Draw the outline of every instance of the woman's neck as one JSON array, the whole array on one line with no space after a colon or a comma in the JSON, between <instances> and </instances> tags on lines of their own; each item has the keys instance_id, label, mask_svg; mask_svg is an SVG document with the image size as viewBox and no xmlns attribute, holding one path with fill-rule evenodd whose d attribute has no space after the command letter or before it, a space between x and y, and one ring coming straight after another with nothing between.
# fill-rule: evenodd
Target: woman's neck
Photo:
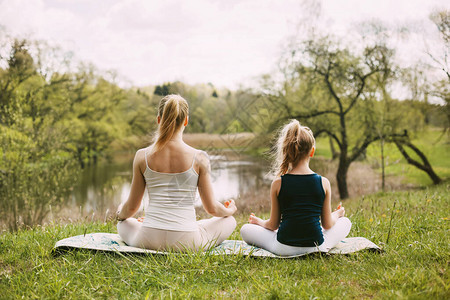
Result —
<instances>
[{"instance_id":1,"label":"woman's neck","mask_svg":"<svg viewBox=\"0 0 450 300\"><path fill-rule=\"evenodd\" d=\"M183 131L185 130L179 129L181 130L177 130L174 134L170 140L171 141L181 142L183 141L182 137L183 135Z\"/></svg>"}]
</instances>

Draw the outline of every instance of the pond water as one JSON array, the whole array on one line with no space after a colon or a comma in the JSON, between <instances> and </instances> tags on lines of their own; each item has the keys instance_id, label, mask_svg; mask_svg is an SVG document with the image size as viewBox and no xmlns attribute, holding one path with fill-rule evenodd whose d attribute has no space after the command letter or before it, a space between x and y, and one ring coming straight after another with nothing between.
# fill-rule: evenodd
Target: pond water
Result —
<instances>
[{"instance_id":1,"label":"pond water","mask_svg":"<svg viewBox=\"0 0 450 300\"><path fill-rule=\"evenodd\" d=\"M75 188L69 201L65 205L68 210L82 215L86 215L94 213L97 215L105 215L107 211L114 212L118 205L126 200L129 194L132 175L132 163L133 157L119 157L111 162L101 162L96 165L86 167L80 175L79 182ZM245 193L260 189L265 186L270 186L271 180L268 174L268 165L267 161L247 156L238 155L231 155L225 152L214 155L210 155L212 174L212 182L216 199L222 201L231 198L236 198ZM201 205L199 197L197 197L196 205ZM144 199L148 197L145 192Z\"/></svg>"}]
</instances>

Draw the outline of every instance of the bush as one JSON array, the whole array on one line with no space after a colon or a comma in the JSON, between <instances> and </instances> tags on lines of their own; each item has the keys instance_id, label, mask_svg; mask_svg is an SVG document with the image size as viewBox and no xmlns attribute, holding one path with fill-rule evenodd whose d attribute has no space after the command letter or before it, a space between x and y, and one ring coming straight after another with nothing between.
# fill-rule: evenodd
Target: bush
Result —
<instances>
[{"instance_id":1,"label":"bush","mask_svg":"<svg viewBox=\"0 0 450 300\"><path fill-rule=\"evenodd\" d=\"M78 171L79 167L75 160L69 155L62 151L55 151L40 148L37 144L25 135L13 129L2 126L0 133L0 205L0 216L5 224L10 230L15 231L21 226L30 226L42 223L52 207L56 207L68 196L74 185L74 177Z\"/></svg>"}]
</instances>

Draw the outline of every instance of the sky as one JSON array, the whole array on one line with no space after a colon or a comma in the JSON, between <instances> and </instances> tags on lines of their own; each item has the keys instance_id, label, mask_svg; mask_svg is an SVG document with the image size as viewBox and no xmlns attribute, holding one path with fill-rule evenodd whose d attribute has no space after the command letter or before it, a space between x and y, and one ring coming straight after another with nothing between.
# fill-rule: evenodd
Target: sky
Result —
<instances>
[{"instance_id":1,"label":"sky","mask_svg":"<svg viewBox=\"0 0 450 300\"><path fill-rule=\"evenodd\" d=\"M323 28L337 34L344 35L361 21L377 19L395 26L407 24L419 32L402 43L403 57L412 62L424 52L424 45L432 45L433 41L429 39L434 28L427 18L433 8L450 8L450 4L443 0L325 0L321 1L269 0L164 0L0 0L0 26L12 36L46 41L74 54L76 60L92 63L102 71L115 70L124 84L141 86L154 85L178 80L190 84L211 83L218 87L236 88L250 83L263 74L274 71L289 39L301 35L299 29L302 22L307 22L312 7L321 12ZM304 6L304 2L316 5Z\"/></svg>"}]
</instances>

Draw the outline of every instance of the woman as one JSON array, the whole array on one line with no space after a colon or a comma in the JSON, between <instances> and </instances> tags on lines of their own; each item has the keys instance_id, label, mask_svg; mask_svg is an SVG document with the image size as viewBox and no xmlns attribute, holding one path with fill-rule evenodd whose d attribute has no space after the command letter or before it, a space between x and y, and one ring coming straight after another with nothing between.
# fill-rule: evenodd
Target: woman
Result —
<instances>
[{"instance_id":1,"label":"woman","mask_svg":"<svg viewBox=\"0 0 450 300\"><path fill-rule=\"evenodd\" d=\"M220 244L233 232L236 226L236 221L232 216L237 209L234 200L229 200L227 207L215 200L210 175L210 162L206 153L191 147L184 143L182 138L183 132L188 123L188 102L179 95L168 95L161 99L157 117L158 127L153 144L146 148L138 150L135 156L133 164L133 176L129 198L117 212L118 223L117 227L119 235L128 245L138 247L157 250L204 250ZM197 188L206 212L215 217L209 219L196 221L194 204ZM146 188L149 194L149 202L146 208L144 220L140 222L132 217L139 209Z\"/></svg>"}]
</instances>

